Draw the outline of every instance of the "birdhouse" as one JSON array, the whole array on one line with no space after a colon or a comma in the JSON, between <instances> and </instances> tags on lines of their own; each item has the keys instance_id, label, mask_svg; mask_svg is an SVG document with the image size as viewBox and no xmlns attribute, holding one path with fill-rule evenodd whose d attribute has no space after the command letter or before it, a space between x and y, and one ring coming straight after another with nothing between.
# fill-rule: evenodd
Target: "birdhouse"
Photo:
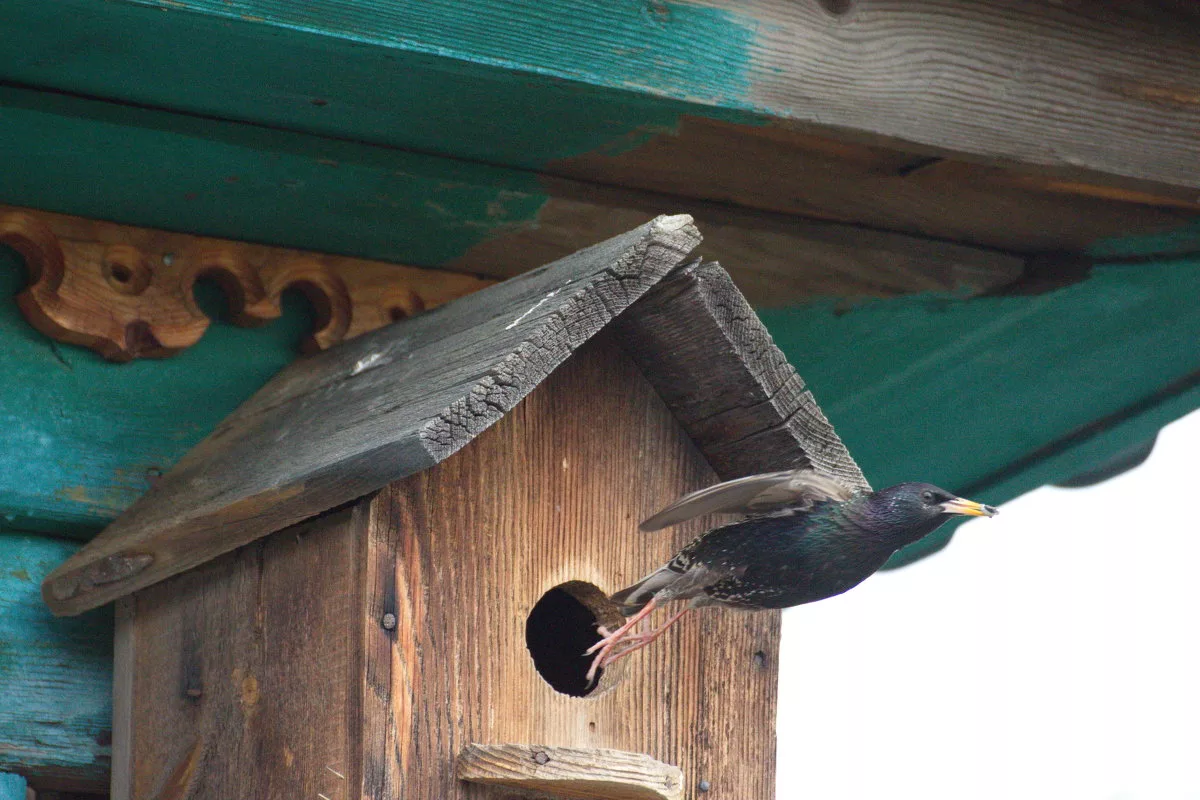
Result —
<instances>
[{"instance_id":1,"label":"birdhouse","mask_svg":"<svg viewBox=\"0 0 1200 800\"><path fill-rule=\"evenodd\" d=\"M623 617L608 596L656 567L703 528L698 521L668 532L640 533L637 523L685 492L740 475L810 465L852 487L866 482L810 395L720 265L690 257L701 237L687 216L666 217L534 271L293 363L234 413L109 528L46 579L43 596L56 613L73 614L118 600L113 777L115 798L507 798L524 791L550 797L751 799L773 797L779 614L715 609L694 615L650 647L586 679L589 646Z\"/></svg>"}]
</instances>

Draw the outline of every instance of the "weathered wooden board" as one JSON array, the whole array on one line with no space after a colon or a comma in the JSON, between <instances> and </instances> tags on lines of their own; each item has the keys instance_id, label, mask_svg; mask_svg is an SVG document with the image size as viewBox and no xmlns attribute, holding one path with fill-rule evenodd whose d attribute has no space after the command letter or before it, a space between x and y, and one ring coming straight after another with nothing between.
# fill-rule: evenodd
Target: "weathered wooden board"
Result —
<instances>
[{"instance_id":1,"label":"weathered wooden board","mask_svg":"<svg viewBox=\"0 0 1200 800\"><path fill-rule=\"evenodd\" d=\"M58 613L78 613L197 565L259 537L346 502L446 458L503 415L579 346L675 267L700 240L689 216L663 217L636 230L413 319L368 334L297 363L280 374L167 473L142 499L45 582L45 601Z\"/></svg>"},{"instance_id":2,"label":"weathered wooden board","mask_svg":"<svg viewBox=\"0 0 1200 800\"><path fill-rule=\"evenodd\" d=\"M659 213L676 213L680 207L673 198L646 192L598 187L580 182L343 141L0 87L0 150L14 154L8 168L0 174L0 201L150 227L433 267L504 277L515 275L642 224ZM877 296L932 290L982 293L1012 282L1020 274L1022 259L994 252L770 214L758 215L718 205L687 201L708 231L706 254L740 265L738 276L753 302L777 305L816 294L835 296ZM80 192L78 187L103 187L103 191Z\"/></svg>"},{"instance_id":3,"label":"weathered wooden board","mask_svg":"<svg viewBox=\"0 0 1200 800\"><path fill-rule=\"evenodd\" d=\"M734 268L739 286L756 306L773 307L820 297L876 297L928 291L949 291L980 295L1014 283L1022 274L1025 259L1009 254L831 222L750 210L689 199L547 178L541 181L552 197L537 213L537 225L473 246L462 259L449 263L450 268L465 270L478 261L501 265L505 253L515 247L527 257L541 253L543 261L553 257L582 231L590 231L595 238L611 235L641 223L646 213L674 213L683 202L706 236L699 254L712 259L740 261L753 268Z\"/></svg>"},{"instance_id":4,"label":"weathered wooden board","mask_svg":"<svg viewBox=\"0 0 1200 800\"><path fill-rule=\"evenodd\" d=\"M18 772L36 786L101 789L107 786L111 751L111 614L107 610L68 620L53 618L42 602L39 589L41 579L79 547L76 543L33 536L0 533L0 771Z\"/></svg>"},{"instance_id":5,"label":"weathered wooden board","mask_svg":"<svg viewBox=\"0 0 1200 800\"><path fill-rule=\"evenodd\" d=\"M671 128L646 137L643 143L614 151L603 149L549 162L542 169L546 173L594 184L616 185L713 202L989 246L1012 252L1081 252L1100 239L1172 230L1200 213L1200 198L1166 196L1100 186L886 148L821 139L787 124L753 125L687 115Z\"/></svg>"},{"instance_id":6,"label":"weathered wooden board","mask_svg":"<svg viewBox=\"0 0 1200 800\"><path fill-rule=\"evenodd\" d=\"M495 790L458 782L454 761L469 743L540 742L553 746L634 751L682 768L687 797L705 780L713 800L772 798L778 614L705 610L653 646L609 669L601 688L583 699L558 693L539 677L526 646L526 616L544 592L569 580L587 581L608 592L634 579L699 530L697 522L658 536L636 532L637 521L676 495L716 479L633 361L602 334L556 371L503 419L445 462L390 486L365 504L272 536L134 594L132 661L137 677L131 692L133 728L132 796L208 797L265 796L430 800L450 797L495 798Z\"/></svg>"},{"instance_id":7,"label":"weathered wooden board","mask_svg":"<svg viewBox=\"0 0 1200 800\"><path fill-rule=\"evenodd\" d=\"M360 715L352 669L361 662L361 608L364 538L346 534L363 526L349 510L301 525L230 554L134 597L128 618L121 621L123 660L130 671L126 694L114 704L129 717L114 720L114 735L131 738L113 742L128 757L114 764L113 799L228 797L346 798L358 751L352 729Z\"/></svg>"},{"instance_id":8,"label":"weathered wooden board","mask_svg":"<svg viewBox=\"0 0 1200 800\"><path fill-rule=\"evenodd\" d=\"M756 314L718 263L707 262L676 271L621 317L618 326L624 345L723 481L776 469L813 467L851 487L869 490L871 486L826 419L800 375L774 343Z\"/></svg>"},{"instance_id":9,"label":"weathered wooden board","mask_svg":"<svg viewBox=\"0 0 1200 800\"><path fill-rule=\"evenodd\" d=\"M10 81L131 102L533 168L559 157L633 145L652 127L671 128L681 112L786 121L836 136L857 136L993 162L1035 165L1102 178L1198 188L1200 26L1191 4L1166 0L1133 4L966 2L959 0L858 0L836 3L787 0L722 0L656 4L519 0L513 3L334 0L297 4L281 0L70 0L65 15L37 0L5 0L0 72Z\"/></svg>"},{"instance_id":10,"label":"weathered wooden board","mask_svg":"<svg viewBox=\"0 0 1200 800\"><path fill-rule=\"evenodd\" d=\"M456 770L457 777L468 782L544 793L561 798L624 800L683 800L683 776L679 769L641 754L598 748L571 748L508 744L489 745L471 744L458 755Z\"/></svg>"}]
</instances>

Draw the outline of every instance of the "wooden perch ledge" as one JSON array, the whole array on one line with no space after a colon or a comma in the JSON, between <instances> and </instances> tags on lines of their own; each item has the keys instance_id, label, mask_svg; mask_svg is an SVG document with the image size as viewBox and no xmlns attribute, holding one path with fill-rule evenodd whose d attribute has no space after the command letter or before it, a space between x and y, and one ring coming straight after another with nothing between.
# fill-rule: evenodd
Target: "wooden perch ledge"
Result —
<instances>
[{"instance_id":1,"label":"wooden perch ledge","mask_svg":"<svg viewBox=\"0 0 1200 800\"><path fill-rule=\"evenodd\" d=\"M578 798L582 800L678 800L683 797L683 776L681 770L645 755L616 750L509 744L490 745L472 744L463 750L457 761L457 774L460 780L487 785L497 785L540 792L559 798Z\"/></svg>"}]
</instances>

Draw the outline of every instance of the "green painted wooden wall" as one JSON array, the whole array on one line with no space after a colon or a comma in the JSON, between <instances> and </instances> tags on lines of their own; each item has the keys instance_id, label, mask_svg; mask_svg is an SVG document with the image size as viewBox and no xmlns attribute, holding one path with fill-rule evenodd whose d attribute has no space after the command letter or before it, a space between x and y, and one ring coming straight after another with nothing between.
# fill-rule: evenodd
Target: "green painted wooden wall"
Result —
<instances>
[{"instance_id":1,"label":"green painted wooden wall","mask_svg":"<svg viewBox=\"0 0 1200 800\"><path fill-rule=\"evenodd\" d=\"M755 50L769 34L758 19L714 3L624 2L580 4L521 0L495 18L447 0L408 4L227 0L0 0L0 201L137 224L431 266L454 265L475 246L537 222L550 197L537 171L560 158L626 150L696 114L754 127L792 113L754 100L753 83L763 75ZM1200 226L1167 237L1096 244L1095 254L1113 259L1074 284L1036 295L967 298L922 295L844 306L831 301L762 312L765 320L875 484L920 477L995 503L1088 469L1150 438L1162 425L1199 406L1200 256L1147 262L1147 252L1200 252ZM311 316L302 300L289 299L282 320L256 331L215 323L199 345L169 360L113 365L82 349L56 344L29 329L10 299L25 281L17 257L0 250L0 768L40 776L65 774L102 784L110 753L111 616L54 621L39 603L38 582L53 566L139 496L156 473L166 469L291 358ZM0 774L0 799L20 781Z\"/></svg>"}]
</instances>

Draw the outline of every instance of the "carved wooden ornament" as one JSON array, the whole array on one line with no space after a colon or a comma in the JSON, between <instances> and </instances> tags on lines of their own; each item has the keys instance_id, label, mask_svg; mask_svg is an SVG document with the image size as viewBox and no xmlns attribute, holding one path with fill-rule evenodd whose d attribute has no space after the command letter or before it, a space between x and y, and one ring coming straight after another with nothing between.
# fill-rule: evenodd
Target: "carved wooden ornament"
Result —
<instances>
[{"instance_id":1,"label":"carved wooden ornament","mask_svg":"<svg viewBox=\"0 0 1200 800\"><path fill-rule=\"evenodd\" d=\"M281 316L280 297L289 288L301 289L316 310L316 329L301 346L305 351L320 350L492 284L474 276L135 227L0 205L0 242L22 255L31 281L16 301L33 328L58 341L85 346L116 362L142 357L166 357L197 343L211 322L194 301L193 285L200 278L214 279L228 295L233 323L244 326L260 326Z\"/></svg>"}]
</instances>

